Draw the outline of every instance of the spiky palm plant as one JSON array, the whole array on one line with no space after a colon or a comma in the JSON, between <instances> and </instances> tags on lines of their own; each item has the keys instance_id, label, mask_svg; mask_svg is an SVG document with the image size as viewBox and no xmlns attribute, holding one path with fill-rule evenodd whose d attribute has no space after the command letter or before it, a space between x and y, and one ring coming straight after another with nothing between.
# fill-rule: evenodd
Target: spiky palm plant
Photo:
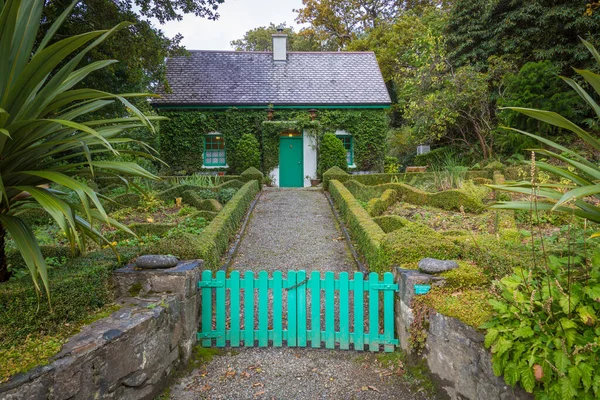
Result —
<instances>
[{"instance_id":1,"label":"spiky palm plant","mask_svg":"<svg viewBox=\"0 0 600 400\"><path fill-rule=\"evenodd\" d=\"M44 259L32 230L18 215L26 208L38 207L46 211L65 233L73 248L83 248L86 236L98 242L107 242L97 229L98 222L110 224L126 231L126 227L108 217L96 193L76 176L83 174L137 176L153 179L157 178L134 163L114 161L99 161L97 157L120 154L115 148L134 141L121 135L127 129L143 127L153 130L152 121L160 118L144 116L127 98L148 96L144 94L119 95L76 87L88 75L115 62L111 60L96 61L78 68L87 53L118 29L126 28L127 22L109 30L95 31L54 41L53 36L77 2L72 3L51 26L41 41L36 41L44 0L0 0L0 282L9 278L5 253L5 240L7 231L14 241L28 268L37 290L41 291L40 281L49 295L47 271ZM112 119L92 120L91 114L117 100L126 105L129 115ZM65 194L51 188L51 184L58 184L75 192L79 201L72 201ZM135 154L151 157L146 146L146 150Z\"/></svg>"},{"instance_id":2,"label":"spiky palm plant","mask_svg":"<svg viewBox=\"0 0 600 400\"><path fill-rule=\"evenodd\" d=\"M600 166L588 160L576 152L540 136L530 133L510 128L512 130L535 139L556 151L540 148L532 150L537 153L560 161L567 167L562 167L539 161L535 162L535 167L565 179L569 184L545 184L533 182L523 182L512 184L492 186L493 188L523 194L533 194L547 200L536 204L537 210L549 210L576 215L594 222L600 223L600 207L595 205L600 199ZM523 108L508 108L551 125L573 132L586 143L597 151L600 151L600 140L582 128L555 112ZM573 88L592 109L600 119L600 105L576 82L572 79L563 77L562 79ZM588 70L575 69L576 73L580 75L593 89L598 97L600 96L600 75ZM530 201L512 201L498 203L490 207L494 208L520 210L530 210L532 206ZM582 40L597 62L600 66L600 55L589 42ZM593 198L595 201L587 201Z\"/></svg>"}]
</instances>

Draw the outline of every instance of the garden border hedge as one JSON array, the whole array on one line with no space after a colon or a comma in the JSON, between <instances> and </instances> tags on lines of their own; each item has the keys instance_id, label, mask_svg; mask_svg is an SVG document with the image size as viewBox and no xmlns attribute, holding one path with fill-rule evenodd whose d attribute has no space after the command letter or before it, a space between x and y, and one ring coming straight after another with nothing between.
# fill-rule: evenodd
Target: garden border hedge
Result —
<instances>
[{"instance_id":1,"label":"garden border hedge","mask_svg":"<svg viewBox=\"0 0 600 400\"><path fill-rule=\"evenodd\" d=\"M329 190L332 198L353 237L357 242L359 250L363 255L371 271L384 271L387 264L387 258L381 247L381 243L385 235L385 233L377 223L373 221L371 217L368 213L359 203L350 191L340 182L334 179L329 182Z\"/></svg>"}]
</instances>

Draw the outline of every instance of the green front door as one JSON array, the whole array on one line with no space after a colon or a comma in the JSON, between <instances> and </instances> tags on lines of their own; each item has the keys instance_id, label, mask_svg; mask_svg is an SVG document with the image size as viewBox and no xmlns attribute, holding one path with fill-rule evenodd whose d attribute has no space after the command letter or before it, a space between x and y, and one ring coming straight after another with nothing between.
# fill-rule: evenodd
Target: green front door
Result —
<instances>
[{"instance_id":1,"label":"green front door","mask_svg":"<svg viewBox=\"0 0 600 400\"><path fill-rule=\"evenodd\" d=\"M279 174L279 187L303 187L303 152L302 148L303 142L301 136L288 137L282 136L280 139Z\"/></svg>"}]
</instances>

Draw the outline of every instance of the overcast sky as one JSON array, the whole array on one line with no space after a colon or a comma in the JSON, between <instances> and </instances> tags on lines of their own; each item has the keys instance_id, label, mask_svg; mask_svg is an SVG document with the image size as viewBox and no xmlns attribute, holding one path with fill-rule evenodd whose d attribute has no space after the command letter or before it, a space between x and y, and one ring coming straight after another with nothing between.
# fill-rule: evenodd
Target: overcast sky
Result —
<instances>
[{"instance_id":1,"label":"overcast sky","mask_svg":"<svg viewBox=\"0 0 600 400\"><path fill-rule=\"evenodd\" d=\"M188 50L231 50L230 41L244 37L244 33L251 29L261 26L266 26L271 22L278 24L284 22L290 25L297 26L294 20L296 15L292 10L302 7L302 0L226 0L219 8L220 19L212 21L190 15L184 16L183 21L172 21L160 26L155 20L154 25L165 32L169 38L180 32L184 37L182 43Z\"/></svg>"}]
</instances>

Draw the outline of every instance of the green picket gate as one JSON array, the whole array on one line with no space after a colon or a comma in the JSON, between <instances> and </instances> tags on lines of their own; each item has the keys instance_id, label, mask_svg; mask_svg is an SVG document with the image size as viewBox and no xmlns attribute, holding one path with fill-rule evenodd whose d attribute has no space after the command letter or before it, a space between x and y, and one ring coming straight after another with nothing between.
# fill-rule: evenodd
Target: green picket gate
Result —
<instances>
[{"instance_id":1,"label":"green picket gate","mask_svg":"<svg viewBox=\"0 0 600 400\"><path fill-rule=\"evenodd\" d=\"M198 284L202 296L201 313L201 328L197 336L203 347L217 346L250 347L282 346L285 342L288 347L307 347L320 348L324 342L326 348L349 349L351 344L355 350L380 351L380 345L387 352L392 352L398 343L394 333L394 295L398 290L398 285L394 283L393 274L389 272L383 273L383 280L379 280L378 273L370 273L367 279L357 271L351 281L347 272L342 272L336 280L333 272L326 272L323 279L317 270L309 275L304 271L289 271L285 279L278 270L270 278L266 271L260 271L257 276L250 270L241 277L239 271L232 271L228 278L224 271L213 272L203 270L202 279ZM383 313L380 321L380 301L383 307Z\"/></svg>"}]
</instances>

